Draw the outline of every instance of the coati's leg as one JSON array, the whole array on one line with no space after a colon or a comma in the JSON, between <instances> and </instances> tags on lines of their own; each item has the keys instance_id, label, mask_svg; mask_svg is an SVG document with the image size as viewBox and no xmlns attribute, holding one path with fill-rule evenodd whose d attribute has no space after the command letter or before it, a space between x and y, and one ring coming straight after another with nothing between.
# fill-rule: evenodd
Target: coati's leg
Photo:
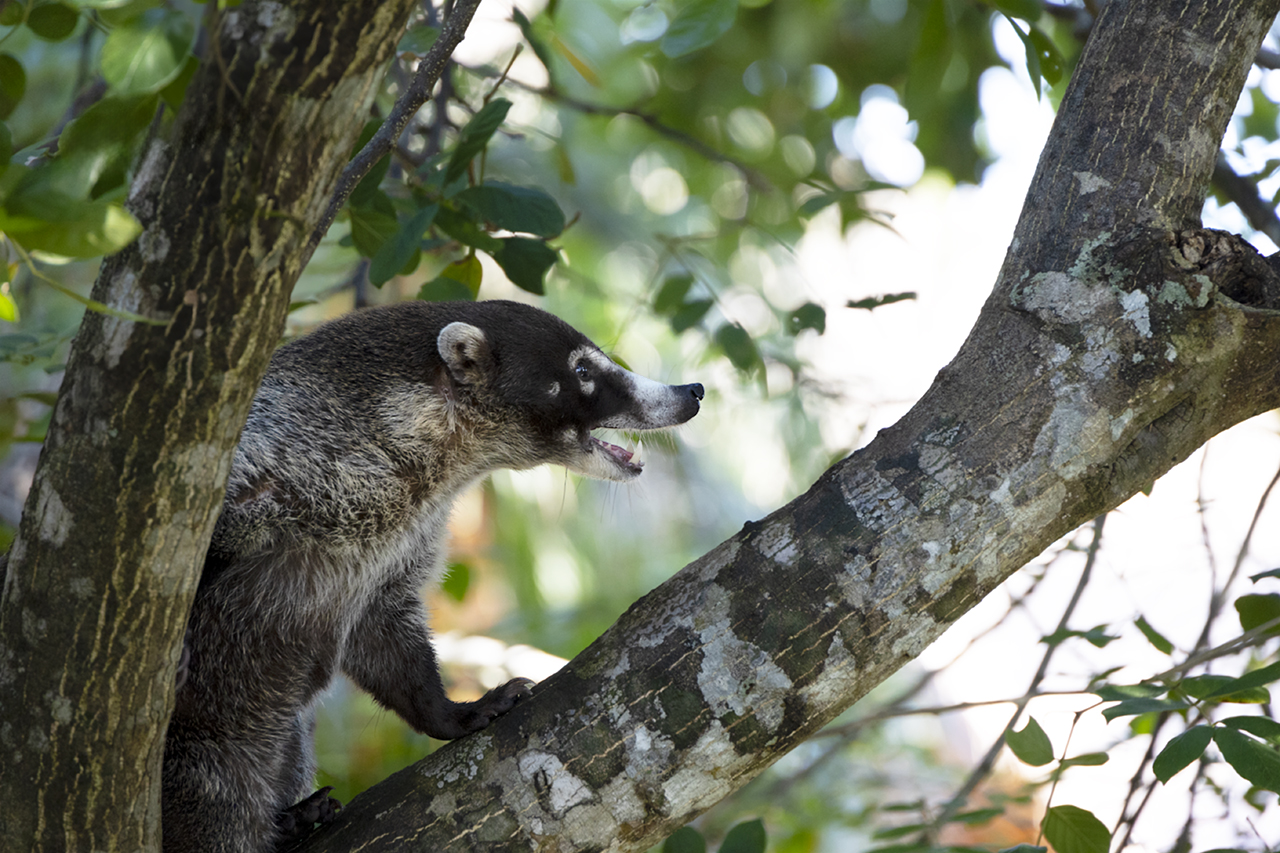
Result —
<instances>
[{"instance_id":1,"label":"coati's leg","mask_svg":"<svg viewBox=\"0 0 1280 853\"><path fill-rule=\"evenodd\" d=\"M263 853L274 850L283 836L281 816L314 789L313 698L327 682L336 656L336 641L326 643L322 632L314 630L290 643L301 631L280 631L282 622L252 621L232 634L211 616L231 609L205 589L204 606L194 609L186 642L186 677L176 693L175 708L166 736L162 789L163 842L165 853L208 851ZM294 815L295 827L309 812L309 807ZM253 695L254 687L272 687Z\"/></svg>"},{"instance_id":2,"label":"coati's leg","mask_svg":"<svg viewBox=\"0 0 1280 853\"><path fill-rule=\"evenodd\" d=\"M497 716L511 709L517 701L529 695L532 682L527 679L515 679L490 691L475 702L458 703L449 700L443 686L435 654L430 642L423 606L410 571L393 576L368 606L348 637L342 658L343 670L381 704L397 713L417 730L439 739L454 739L484 728Z\"/></svg>"},{"instance_id":3,"label":"coati's leg","mask_svg":"<svg viewBox=\"0 0 1280 853\"><path fill-rule=\"evenodd\" d=\"M284 838L299 838L308 834L316 823L330 823L342 805L337 799L327 796L332 786L325 787L295 802L305 792L312 786L315 774L314 737L316 722L314 707L308 707L299 712L281 755L280 768L282 774L278 788L280 795L279 802L293 804L276 814L276 824Z\"/></svg>"},{"instance_id":4,"label":"coati's leg","mask_svg":"<svg viewBox=\"0 0 1280 853\"><path fill-rule=\"evenodd\" d=\"M276 822L276 793L261 785L261 776L236 771L244 769L236 760L226 761L229 753L237 759L255 759L241 750L229 750L226 744L175 735L172 729L166 742L162 790L162 847L165 853L265 853L274 849L280 837Z\"/></svg>"}]
</instances>

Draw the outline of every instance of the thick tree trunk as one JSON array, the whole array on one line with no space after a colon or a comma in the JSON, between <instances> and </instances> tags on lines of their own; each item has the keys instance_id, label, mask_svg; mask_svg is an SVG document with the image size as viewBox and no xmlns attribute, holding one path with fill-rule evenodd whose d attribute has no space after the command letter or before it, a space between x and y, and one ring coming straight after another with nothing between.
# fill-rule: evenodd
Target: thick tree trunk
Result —
<instances>
[{"instance_id":1,"label":"thick tree trunk","mask_svg":"<svg viewBox=\"0 0 1280 853\"><path fill-rule=\"evenodd\" d=\"M965 611L1061 535L1139 491L1217 432L1280 403L1280 286L1270 267L1236 236L1196 229L1215 154L1251 62L1280 0L1110 0L1099 20L1065 97L999 280L966 344L914 409L864 449L831 469L802 497L713 550L632 607L604 636L490 729L446 747L351 802L336 824L310 838L305 850L642 850L744 784L914 657Z\"/></svg>"},{"instance_id":2,"label":"thick tree trunk","mask_svg":"<svg viewBox=\"0 0 1280 853\"><path fill-rule=\"evenodd\" d=\"M0 618L0 837L14 850L136 850L159 848L159 783L164 729L171 707L175 666L187 615L222 493L231 453L270 353L278 341L293 284L306 260L304 247L346 162L414 0L294 0L244 3L213 18L208 50L170 132L150 143L137 173L129 204L145 229L136 243L104 263L93 296L109 306L155 319L153 326L90 312L77 337L6 576Z\"/></svg>"}]
</instances>

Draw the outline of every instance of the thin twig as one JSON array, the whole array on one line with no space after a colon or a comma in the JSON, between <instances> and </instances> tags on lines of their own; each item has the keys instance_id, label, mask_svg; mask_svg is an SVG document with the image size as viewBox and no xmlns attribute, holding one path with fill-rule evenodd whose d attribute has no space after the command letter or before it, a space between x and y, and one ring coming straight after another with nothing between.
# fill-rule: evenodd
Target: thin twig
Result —
<instances>
[{"instance_id":1,"label":"thin twig","mask_svg":"<svg viewBox=\"0 0 1280 853\"><path fill-rule=\"evenodd\" d=\"M1076 696L1093 695L1081 690L1062 690L1060 691L1032 691L1017 697L1004 697L987 700L977 700L938 706L912 707L901 707L898 703L854 721L824 729L813 736L810 740L816 740L832 737L846 737L871 724L902 717L923 715L934 716L996 705L1009 704L1024 706L1032 699L1044 696Z\"/></svg>"},{"instance_id":2,"label":"thin twig","mask_svg":"<svg viewBox=\"0 0 1280 853\"><path fill-rule=\"evenodd\" d=\"M773 185L764 174L729 155L684 132L667 125L655 115L634 107L614 107L588 102L569 96L552 86L537 88L513 79L508 83L583 114L608 117L629 116L638 119L656 133L692 151L706 160L731 166L742 174L748 183L760 190L774 189Z\"/></svg>"},{"instance_id":3,"label":"thin twig","mask_svg":"<svg viewBox=\"0 0 1280 853\"><path fill-rule=\"evenodd\" d=\"M387 155L413 116L431 96L432 91L445 70L453 52L461 42L479 4L479 0L459 0L448 17L440 35L419 64L413 80L396 102L390 113L374 135L344 169L328 206L311 234L304 256L309 258L321 241L353 190L383 156Z\"/></svg>"},{"instance_id":4,"label":"thin twig","mask_svg":"<svg viewBox=\"0 0 1280 853\"><path fill-rule=\"evenodd\" d=\"M1209 609L1204 626L1193 650L1198 650L1208 642L1211 628L1225 605L1226 597L1240 573L1254 533L1271 493L1280 480L1280 470L1279 468L1260 497L1252 519L1227 579L1220 587L1214 590L1211 596ZM1203 505L1200 512L1203 520ZM1210 550L1210 558L1212 561L1212 554Z\"/></svg>"},{"instance_id":5,"label":"thin twig","mask_svg":"<svg viewBox=\"0 0 1280 853\"><path fill-rule=\"evenodd\" d=\"M1219 151L1212 176L1212 181L1215 187L1239 207L1252 228L1270 238L1274 244L1280 245L1280 221L1273 206L1259 196L1257 187L1254 182L1236 172L1228 163L1224 154Z\"/></svg>"},{"instance_id":6,"label":"thin twig","mask_svg":"<svg viewBox=\"0 0 1280 853\"><path fill-rule=\"evenodd\" d=\"M965 805L975 789L990 773L1005 743L1007 734L1011 732L1031 699L1037 694L1037 688L1046 675L1051 660L1059 644L1051 644L1047 649L1026 693L1015 702L1015 709L1003 731L949 802L944 806L934 822L936 828L946 823ZM1093 534L1087 552L1086 561L1079 580L1071 598L1064 610L1054 634L1064 632L1089 581L1101 542L1106 515L1097 516L1093 523Z\"/></svg>"}]
</instances>

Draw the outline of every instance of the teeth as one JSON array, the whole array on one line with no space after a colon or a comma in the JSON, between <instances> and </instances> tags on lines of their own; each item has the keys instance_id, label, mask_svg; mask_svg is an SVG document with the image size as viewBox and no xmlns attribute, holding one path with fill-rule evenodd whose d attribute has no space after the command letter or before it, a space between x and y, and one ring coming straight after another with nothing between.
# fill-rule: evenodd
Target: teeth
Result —
<instances>
[{"instance_id":1,"label":"teeth","mask_svg":"<svg viewBox=\"0 0 1280 853\"><path fill-rule=\"evenodd\" d=\"M631 462L636 465L643 465L644 461L643 449L643 444L641 440L637 440L636 446L632 454Z\"/></svg>"}]
</instances>

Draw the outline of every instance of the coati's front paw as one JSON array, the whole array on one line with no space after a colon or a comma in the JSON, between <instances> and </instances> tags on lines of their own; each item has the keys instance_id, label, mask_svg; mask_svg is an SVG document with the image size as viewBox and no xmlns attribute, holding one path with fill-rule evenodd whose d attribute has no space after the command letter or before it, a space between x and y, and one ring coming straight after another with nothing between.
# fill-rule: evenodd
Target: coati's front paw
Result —
<instances>
[{"instance_id":1,"label":"coati's front paw","mask_svg":"<svg viewBox=\"0 0 1280 853\"><path fill-rule=\"evenodd\" d=\"M531 697L531 687L536 683L531 679L520 677L512 680L490 691L476 703L488 716L485 725L494 718L508 711L519 701Z\"/></svg>"},{"instance_id":2,"label":"coati's front paw","mask_svg":"<svg viewBox=\"0 0 1280 853\"><path fill-rule=\"evenodd\" d=\"M327 786L318 790L303 800L280 813L275 821L284 838L299 838L310 832L316 824L327 824L334 820L342 804L336 799L328 796L333 786Z\"/></svg>"},{"instance_id":3,"label":"coati's front paw","mask_svg":"<svg viewBox=\"0 0 1280 853\"><path fill-rule=\"evenodd\" d=\"M531 687L535 682L526 678L517 678L487 692L481 699L472 702L455 704L455 718L451 727L454 733L447 734L443 739L454 739L485 728L497 717L507 712L519 701L531 696Z\"/></svg>"}]
</instances>

